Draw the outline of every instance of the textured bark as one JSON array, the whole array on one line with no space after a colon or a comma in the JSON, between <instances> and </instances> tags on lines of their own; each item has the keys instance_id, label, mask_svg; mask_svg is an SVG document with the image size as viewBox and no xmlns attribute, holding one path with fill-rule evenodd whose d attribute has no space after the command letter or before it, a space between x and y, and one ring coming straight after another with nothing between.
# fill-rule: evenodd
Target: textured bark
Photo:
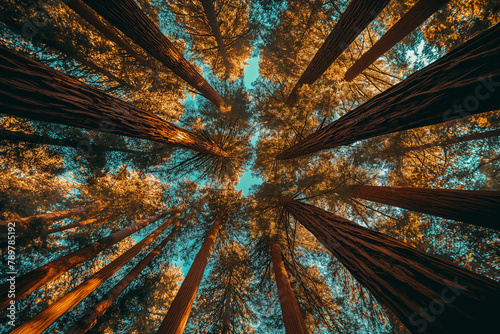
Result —
<instances>
[{"instance_id":1,"label":"textured bark","mask_svg":"<svg viewBox=\"0 0 500 334\"><path fill-rule=\"evenodd\" d=\"M464 222L470 224L492 229L500 230L500 191L481 191L438 189L429 189L402 187L386 187L372 186L352 185L347 188L347 194L350 196L419 212Z\"/></svg>"},{"instance_id":2,"label":"textured bark","mask_svg":"<svg viewBox=\"0 0 500 334\"><path fill-rule=\"evenodd\" d=\"M405 37L422 24L431 16L443 6L451 0L419 0L409 11L404 14L398 22L392 27L364 54L355 63L345 74L345 80L350 81L353 79L380 57Z\"/></svg>"},{"instance_id":3,"label":"textured bark","mask_svg":"<svg viewBox=\"0 0 500 334\"><path fill-rule=\"evenodd\" d=\"M166 210L156 215L148 218L142 221L113 233L108 236L85 247L70 253L16 278L16 289L15 300L19 300L33 291L56 278L62 274L87 260L94 258L101 252L141 229L162 218L173 211L171 210ZM9 290L9 283L7 282L0 286L0 296L6 296ZM10 299L2 299L0 302L0 310L5 308L10 304ZM167 221L170 223L181 214L177 213Z\"/></svg>"},{"instance_id":4,"label":"textured bark","mask_svg":"<svg viewBox=\"0 0 500 334\"><path fill-rule=\"evenodd\" d=\"M209 24L216 40L217 46L223 60L225 68L225 72L226 78L229 77L230 65L228 57L226 48L223 41L219 25L217 21L216 13L214 5L212 0L201 0L202 5L207 18Z\"/></svg>"},{"instance_id":5,"label":"textured bark","mask_svg":"<svg viewBox=\"0 0 500 334\"><path fill-rule=\"evenodd\" d=\"M142 260L117 284L95 305L86 313L86 315L77 322L74 327L69 330L66 334L73 334L86 333L90 328L96 324L98 320L106 311L118 297L135 279L154 258L156 256L160 253L162 249L175 235L179 228L177 226L161 243Z\"/></svg>"},{"instance_id":6,"label":"textured bark","mask_svg":"<svg viewBox=\"0 0 500 334\"><path fill-rule=\"evenodd\" d=\"M93 224L102 222L103 221L110 217L111 215L101 217L88 219L80 221L75 223L67 224L63 226L48 229L47 232L49 234L63 231L68 229L75 228L81 226Z\"/></svg>"},{"instance_id":7,"label":"textured bark","mask_svg":"<svg viewBox=\"0 0 500 334\"><path fill-rule=\"evenodd\" d=\"M71 77L1 46L0 47L0 107L4 113L16 116L74 126L165 143L173 146L186 148L213 155L224 156L225 152L201 136L180 128L150 113L125 102L110 96Z\"/></svg>"},{"instance_id":8,"label":"textured bark","mask_svg":"<svg viewBox=\"0 0 500 334\"><path fill-rule=\"evenodd\" d=\"M192 307L194 301L207 264L217 237L222 221L222 216L218 215L213 225L206 236L201 248L195 258L184 280L167 313L157 333L160 334L182 334L187 323Z\"/></svg>"},{"instance_id":9,"label":"textured bark","mask_svg":"<svg viewBox=\"0 0 500 334\"><path fill-rule=\"evenodd\" d=\"M227 107L221 97L183 56L181 52L174 45L144 13L133 0L82 0L89 6L108 21L145 50L151 55L196 89L205 97L216 105L222 111L226 111Z\"/></svg>"},{"instance_id":10,"label":"textured bark","mask_svg":"<svg viewBox=\"0 0 500 334\"><path fill-rule=\"evenodd\" d=\"M228 334L229 332L230 318L231 310L232 286L230 285L225 288L229 291L227 291L226 299L224 305L223 321L222 328L220 334Z\"/></svg>"},{"instance_id":11,"label":"textured bark","mask_svg":"<svg viewBox=\"0 0 500 334\"><path fill-rule=\"evenodd\" d=\"M365 287L382 303L392 310L412 333L492 333L491 329L496 328L498 315L500 311L500 283L462 268L450 262L431 255L397 240L361 226L319 208L290 199L281 199L280 202L288 212L317 238L349 271L357 281Z\"/></svg>"},{"instance_id":12,"label":"textured bark","mask_svg":"<svg viewBox=\"0 0 500 334\"><path fill-rule=\"evenodd\" d=\"M116 32L114 28L108 25L102 21L99 17L93 10L80 0L70 0L66 2L70 8L78 14L90 24L99 31L107 38L116 44L123 49L140 63L148 67L152 67L146 59L146 58L141 55L125 40Z\"/></svg>"},{"instance_id":13,"label":"textured bark","mask_svg":"<svg viewBox=\"0 0 500 334\"><path fill-rule=\"evenodd\" d=\"M285 330L287 334L307 334L308 331L294 293L291 286L283 261L280 247L275 238L271 239L271 254L275 277L277 284L280 304L284 322Z\"/></svg>"},{"instance_id":14,"label":"textured bark","mask_svg":"<svg viewBox=\"0 0 500 334\"><path fill-rule=\"evenodd\" d=\"M313 84L330 66L356 38L375 18L385 7L389 2L389 0L374 0L370 1L364 0L351 0L345 12L340 16L339 20L331 32L315 55L291 92L287 99L286 104L293 107L297 100L297 93L301 86L305 84Z\"/></svg>"},{"instance_id":15,"label":"textured bark","mask_svg":"<svg viewBox=\"0 0 500 334\"><path fill-rule=\"evenodd\" d=\"M373 98L329 125L319 130L277 155L277 159L288 159L313 153L318 151L352 143L363 139L439 123L488 111L500 109L500 95L497 90L500 85L500 24L497 24L449 53L445 56L410 76L405 80Z\"/></svg>"},{"instance_id":16,"label":"textured bark","mask_svg":"<svg viewBox=\"0 0 500 334\"><path fill-rule=\"evenodd\" d=\"M94 291L109 278L117 272L121 268L131 260L143 249L156 239L164 230L170 226L170 222L168 220L150 234L128 250L123 254L71 291L46 308L41 312L11 332L13 334L37 334L41 333L61 317Z\"/></svg>"}]
</instances>

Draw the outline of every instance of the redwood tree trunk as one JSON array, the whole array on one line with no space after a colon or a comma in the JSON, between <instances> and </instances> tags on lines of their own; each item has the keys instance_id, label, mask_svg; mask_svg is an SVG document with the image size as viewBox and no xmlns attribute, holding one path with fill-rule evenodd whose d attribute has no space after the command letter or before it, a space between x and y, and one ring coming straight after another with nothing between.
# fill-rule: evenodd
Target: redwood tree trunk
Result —
<instances>
[{"instance_id":1,"label":"redwood tree trunk","mask_svg":"<svg viewBox=\"0 0 500 334\"><path fill-rule=\"evenodd\" d=\"M214 5L212 0L201 0L201 2L209 24L216 40L219 52L221 55L226 70L225 71L226 77L229 77L230 69L230 64L228 58L227 51L223 41L219 25L217 21L216 13Z\"/></svg>"},{"instance_id":2,"label":"redwood tree trunk","mask_svg":"<svg viewBox=\"0 0 500 334\"><path fill-rule=\"evenodd\" d=\"M154 258L154 257L160 253L162 249L175 235L179 228L177 226L161 243L142 260L117 284L95 305L89 310L85 316L76 323L74 327L69 330L66 334L86 333L90 328L96 324L98 320L106 311L118 297L135 279Z\"/></svg>"},{"instance_id":3,"label":"redwood tree trunk","mask_svg":"<svg viewBox=\"0 0 500 334\"><path fill-rule=\"evenodd\" d=\"M226 107L224 102L220 96L184 57L180 51L175 46L144 13L133 0L82 0L90 7L139 45L150 54L197 90L205 97L214 103L221 111L225 111Z\"/></svg>"},{"instance_id":4,"label":"redwood tree trunk","mask_svg":"<svg viewBox=\"0 0 500 334\"><path fill-rule=\"evenodd\" d=\"M41 286L51 281L67 271L86 261L95 257L102 251L110 247L139 230L164 217L173 210L166 210L154 216L148 218L142 221L113 233L108 236L85 247L70 253L46 264L25 274L16 277L16 289L15 300L19 300ZM0 286L0 296L7 296L9 289L9 281ZM0 310L5 308L10 304L10 299L2 299L0 302ZM176 212L168 221L168 225L181 214Z\"/></svg>"},{"instance_id":5,"label":"redwood tree trunk","mask_svg":"<svg viewBox=\"0 0 500 334\"><path fill-rule=\"evenodd\" d=\"M357 281L367 288L378 300L392 310L412 333L488 333L497 326L497 320L500 309L500 284L490 279L477 274L403 243L397 240L361 226L319 208L290 199L281 199L280 202L288 212L316 237L349 271Z\"/></svg>"},{"instance_id":6,"label":"redwood tree trunk","mask_svg":"<svg viewBox=\"0 0 500 334\"><path fill-rule=\"evenodd\" d=\"M330 66L355 39L375 18L385 7L389 2L389 0L351 0L346 10L340 17L337 23L300 78L285 102L290 106L295 105L297 98L297 92L300 87L305 84L313 84Z\"/></svg>"},{"instance_id":7,"label":"redwood tree trunk","mask_svg":"<svg viewBox=\"0 0 500 334\"><path fill-rule=\"evenodd\" d=\"M352 143L363 139L439 123L488 111L500 109L500 95L497 90L500 85L500 24L497 24L449 53L437 61L410 76L405 80L373 98L329 125L319 130L277 155L277 159L288 159L335 147Z\"/></svg>"},{"instance_id":8,"label":"redwood tree trunk","mask_svg":"<svg viewBox=\"0 0 500 334\"><path fill-rule=\"evenodd\" d=\"M307 334L308 331L294 293L291 286L282 258L281 249L275 238L271 239L271 254L275 277L277 284L280 304L284 322L285 329L287 334Z\"/></svg>"},{"instance_id":9,"label":"redwood tree trunk","mask_svg":"<svg viewBox=\"0 0 500 334\"><path fill-rule=\"evenodd\" d=\"M108 215L102 217L83 220L75 223L69 224L62 226L48 229L47 232L49 234L63 231L68 229L75 228L81 226L98 223L103 221L110 217L112 215Z\"/></svg>"},{"instance_id":10,"label":"redwood tree trunk","mask_svg":"<svg viewBox=\"0 0 500 334\"><path fill-rule=\"evenodd\" d=\"M182 334L187 323L197 292L214 245L222 222L222 216L219 215L210 230L206 236L201 248L195 258L184 280L167 313L157 333L160 334Z\"/></svg>"},{"instance_id":11,"label":"redwood tree trunk","mask_svg":"<svg viewBox=\"0 0 500 334\"><path fill-rule=\"evenodd\" d=\"M229 332L230 317L231 311L231 307L232 289L231 285L230 285L225 288L228 289L224 306L223 322L222 327L220 334L228 334Z\"/></svg>"},{"instance_id":12,"label":"redwood tree trunk","mask_svg":"<svg viewBox=\"0 0 500 334\"><path fill-rule=\"evenodd\" d=\"M148 67L152 67L146 59L146 58L141 55L125 40L116 32L114 28L104 23L95 12L84 3L80 0L67 0L66 2L69 7L84 19L91 25L99 31L107 38L116 44L123 49L140 63Z\"/></svg>"},{"instance_id":13,"label":"redwood tree trunk","mask_svg":"<svg viewBox=\"0 0 500 334\"><path fill-rule=\"evenodd\" d=\"M212 143L200 136L183 129L135 106L110 96L71 77L8 49L0 45L0 108L6 114L85 128L160 142L209 154L224 156L225 152Z\"/></svg>"},{"instance_id":14,"label":"redwood tree trunk","mask_svg":"<svg viewBox=\"0 0 500 334\"><path fill-rule=\"evenodd\" d=\"M170 222L168 220L150 234L128 250L77 287L53 303L38 314L12 331L11 334L37 334L41 333L61 317L94 291L109 278L113 275L139 253L143 249L156 239L164 230L170 226Z\"/></svg>"},{"instance_id":15,"label":"redwood tree trunk","mask_svg":"<svg viewBox=\"0 0 500 334\"><path fill-rule=\"evenodd\" d=\"M451 0L419 0L409 11L404 14L398 22L392 27L360 58L354 64L345 74L345 80L350 81L353 79L380 57L389 50L401 40L422 24L431 16L443 6Z\"/></svg>"},{"instance_id":16,"label":"redwood tree trunk","mask_svg":"<svg viewBox=\"0 0 500 334\"><path fill-rule=\"evenodd\" d=\"M500 191L483 191L436 189L428 189L404 187L388 187L372 186L350 185L346 191L349 196L363 199L432 215L455 220L491 229L500 230Z\"/></svg>"}]
</instances>

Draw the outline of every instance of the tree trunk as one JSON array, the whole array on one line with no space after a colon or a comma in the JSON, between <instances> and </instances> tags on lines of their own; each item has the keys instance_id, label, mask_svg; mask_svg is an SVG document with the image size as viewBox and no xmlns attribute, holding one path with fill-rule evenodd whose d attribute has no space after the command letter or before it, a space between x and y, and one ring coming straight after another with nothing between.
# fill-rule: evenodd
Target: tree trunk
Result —
<instances>
[{"instance_id":1,"label":"tree trunk","mask_svg":"<svg viewBox=\"0 0 500 334\"><path fill-rule=\"evenodd\" d=\"M206 236L201 248L195 258L183 282L166 315L162 322L157 334L182 334L187 323L191 310L194 301L207 264L211 254L212 249L215 243L222 221L222 216L219 215L210 230Z\"/></svg>"},{"instance_id":2,"label":"tree trunk","mask_svg":"<svg viewBox=\"0 0 500 334\"><path fill-rule=\"evenodd\" d=\"M388 51L395 45L427 20L431 16L443 6L451 0L419 0L409 11L404 14L398 22L392 27L364 54L355 63L345 74L345 80L350 81L353 79L380 57Z\"/></svg>"},{"instance_id":3,"label":"tree trunk","mask_svg":"<svg viewBox=\"0 0 500 334\"><path fill-rule=\"evenodd\" d=\"M58 227L48 229L46 234L49 234L63 231L68 229L75 228L81 226L98 223L103 221L112 216L110 215L106 215L106 216L95 218L88 219L74 223Z\"/></svg>"},{"instance_id":4,"label":"tree trunk","mask_svg":"<svg viewBox=\"0 0 500 334\"><path fill-rule=\"evenodd\" d=\"M277 155L276 159L288 159L313 153L318 151L352 143L363 139L439 123L488 111L500 109L500 95L497 90L500 85L500 23L449 53L434 63L415 73L402 82L388 89L329 125L319 130Z\"/></svg>"},{"instance_id":5,"label":"tree trunk","mask_svg":"<svg viewBox=\"0 0 500 334\"><path fill-rule=\"evenodd\" d=\"M123 254L71 291L55 302L51 304L41 312L11 332L13 334L36 334L41 333L56 321L94 291L109 278L117 272L121 268L130 261L143 249L156 239L164 230L170 226L170 221L167 221L150 234L128 250Z\"/></svg>"},{"instance_id":6,"label":"tree trunk","mask_svg":"<svg viewBox=\"0 0 500 334\"><path fill-rule=\"evenodd\" d=\"M176 227L161 243L142 260L117 284L95 305L87 312L85 316L78 321L73 328L72 328L65 334L72 334L85 333L96 324L98 320L118 297L135 279L154 258L155 256L159 254L163 247L174 237L179 228L180 227Z\"/></svg>"},{"instance_id":7,"label":"tree trunk","mask_svg":"<svg viewBox=\"0 0 500 334\"><path fill-rule=\"evenodd\" d=\"M311 84L315 82L356 38L378 15L385 7L389 2L389 0L374 0L370 1L362 0L351 0L346 10L341 15L338 21L331 32L315 55L291 92L287 99L286 104L292 107L297 101L297 93L301 86L305 84Z\"/></svg>"},{"instance_id":8,"label":"tree trunk","mask_svg":"<svg viewBox=\"0 0 500 334\"><path fill-rule=\"evenodd\" d=\"M276 239L274 237L271 241L271 254L275 277L277 284L280 304L284 322L285 330L287 334L307 334L308 331L294 293L291 286L282 258L281 249Z\"/></svg>"},{"instance_id":9,"label":"tree trunk","mask_svg":"<svg viewBox=\"0 0 500 334\"><path fill-rule=\"evenodd\" d=\"M175 46L144 13L133 0L82 0L89 6L108 21L150 54L197 90L205 97L216 105L222 111L226 111L226 105L220 96L184 57L180 51Z\"/></svg>"},{"instance_id":10,"label":"tree trunk","mask_svg":"<svg viewBox=\"0 0 500 334\"><path fill-rule=\"evenodd\" d=\"M500 283L462 268L452 263L426 253L392 238L359 225L316 207L293 200L281 198L280 202L287 211L319 240L349 271L357 281L367 288L378 300L392 310L412 333L490 333L497 325L497 320L500 309Z\"/></svg>"},{"instance_id":11,"label":"tree trunk","mask_svg":"<svg viewBox=\"0 0 500 334\"><path fill-rule=\"evenodd\" d=\"M16 278L16 292L14 300L19 300L33 291L56 278L67 271L86 261L95 257L101 252L141 229L162 218L174 210L166 210L154 216L148 218L142 221L113 233L108 236L85 247L70 253ZM7 296L9 289L9 281L0 286L0 295ZM5 308L10 304L10 299L4 299L0 301L0 310ZM169 224L181 214L176 212L168 221Z\"/></svg>"},{"instance_id":12,"label":"tree trunk","mask_svg":"<svg viewBox=\"0 0 500 334\"><path fill-rule=\"evenodd\" d=\"M16 53L0 45L0 106L4 113L16 116L57 123L150 140L169 144L173 146L191 149L199 152L221 156L226 156L225 152L201 136L180 128L152 114L106 94L47 66Z\"/></svg>"},{"instance_id":13,"label":"tree trunk","mask_svg":"<svg viewBox=\"0 0 500 334\"><path fill-rule=\"evenodd\" d=\"M355 197L405 209L464 222L470 224L500 231L500 191L448 190L450 189L428 189L404 187L388 187L372 186L352 185L347 187L347 194L351 197Z\"/></svg>"},{"instance_id":14,"label":"tree trunk","mask_svg":"<svg viewBox=\"0 0 500 334\"><path fill-rule=\"evenodd\" d=\"M123 49L140 63L147 67L152 67L145 57L141 55L125 40L116 32L114 28L104 23L95 12L80 0L69 0L65 2L69 7L96 29L99 31L107 38Z\"/></svg>"},{"instance_id":15,"label":"tree trunk","mask_svg":"<svg viewBox=\"0 0 500 334\"><path fill-rule=\"evenodd\" d=\"M212 0L201 0L202 5L207 18L209 24L216 40L219 52L222 58L225 68L226 80L229 76L230 72L230 64L228 58L227 51L223 41L219 25L217 21L216 13L214 5Z\"/></svg>"},{"instance_id":16,"label":"tree trunk","mask_svg":"<svg viewBox=\"0 0 500 334\"><path fill-rule=\"evenodd\" d=\"M228 290L225 301L224 306L223 322L222 327L220 334L228 334L229 332L230 319L231 307L231 303L232 293L231 289L232 289L231 285L230 285L225 288Z\"/></svg>"}]
</instances>

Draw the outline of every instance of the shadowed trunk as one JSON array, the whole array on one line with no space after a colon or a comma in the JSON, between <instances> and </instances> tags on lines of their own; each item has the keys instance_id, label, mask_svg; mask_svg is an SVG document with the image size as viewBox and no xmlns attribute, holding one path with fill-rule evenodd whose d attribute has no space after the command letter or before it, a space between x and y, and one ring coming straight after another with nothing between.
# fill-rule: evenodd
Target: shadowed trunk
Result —
<instances>
[{"instance_id":1,"label":"shadowed trunk","mask_svg":"<svg viewBox=\"0 0 500 334\"><path fill-rule=\"evenodd\" d=\"M85 3L145 50L155 58L201 93L205 97L216 105L222 111L227 111L228 108L220 96L184 57L181 52L175 46L144 13L133 0L84 0Z\"/></svg>"},{"instance_id":2,"label":"shadowed trunk","mask_svg":"<svg viewBox=\"0 0 500 334\"><path fill-rule=\"evenodd\" d=\"M95 257L101 252L141 229L173 212L175 210L166 210L156 215L148 218L142 221L113 233L108 236L85 247L70 253L16 278L16 289L15 300L19 300L41 286L51 281L67 271L86 261ZM0 295L7 296L9 289L9 281L0 286ZM0 301L0 311L9 305L11 299L4 299ZM169 224L181 214L176 212L173 217L168 220Z\"/></svg>"},{"instance_id":3,"label":"shadowed trunk","mask_svg":"<svg viewBox=\"0 0 500 334\"><path fill-rule=\"evenodd\" d=\"M294 293L291 286L282 258L281 249L275 238L271 239L271 254L275 277L278 289L279 299L284 322L285 329L287 334L307 334L308 331Z\"/></svg>"},{"instance_id":4,"label":"shadowed trunk","mask_svg":"<svg viewBox=\"0 0 500 334\"><path fill-rule=\"evenodd\" d=\"M0 107L5 114L79 127L166 143L173 146L185 148L204 153L220 156L224 156L225 152L203 137L178 127L150 113L104 93L60 72L8 49L0 45Z\"/></svg>"},{"instance_id":5,"label":"shadowed trunk","mask_svg":"<svg viewBox=\"0 0 500 334\"><path fill-rule=\"evenodd\" d=\"M364 139L405 130L444 122L492 110L500 109L500 95L497 90L500 85L500 23L448 53L449 54L410 76L402 82L388 89L329 125L319 130L277 155L276 159L289 159L348 144Z\"/></svg>"},{"instance_id":6,"label":"shadowed trunk","mask_svg":"<svg viewBox=\"0 0 500 334\"><path fill-rule=\"evenodd\" d=\"M230 317L231 311L231 307L232 289L231 285L230 285L225 288L228 289L224 306L223 322L222 327L220 334L228 334L229 332Z\"/></svg>"},{"instance_id":7,"label":"shadowed trunk","mask_svg":"<svg viewBox=\"0 0 500 334\"><path fill-rule=\"evenodd\" d=\"M345 80L350 81L353 79L380 57L388 51L395 45L427 20L431 16L443 6L451 0L419 0L409 11L404 14L398 22L397 22L364 54L355 63L345 74Z\"/></svg>"},{"instance_id":8,"label":"shadowed trunk","mask_svg":"<svg viewBox=\"0 0 500 334\"><path fill-rule=\"evenodd\" d=\"M109 278L117 272L121 268L130 261L143 249L156 239L164 230L170 226L170 221L167 221L150 234L117 258L86 280L80 285L46 308L41 312L11 332L13 334L37 334L41 333L67 312L73 308L94 291Z\"/></svg>"},{"instance_id":9,"label":"shadowed trunk","mask_svg":"<svg viewBox=\"0 0 500 334\"><path fill-rule=\"evenodd\" d=\"M194 301L207 264L217 237L218 232L221 226L223 216L219 215L216 219L213 225L206 236L201 248L195 258L184 280L167 313L157 333L160 334L182 334L187 323L192 307Z\"/></svg>"},{"instance_id":10,"label":"shadowed trunk","mask_svg":"<svg viewBox=\"0 0 500 334\"><path fill-rule=\"evenodd\" d=\"M201 0L202 5L207 18L209 24L216 40L217 46L225 67L226 80L229 76L230 72L230 64L228 58L227 51L223 41L219 25L217 21L216 13L214 5L212 0Z\"/></svg>"},{"instance_id":11,"label":"shadowed trunk","mask_svg":"<svg viewBox=\"0 0 500 334\"><path fill-rule=\"evenodd\" d=\"M470 224L500 231L500 191L451 190L447 189L428 189L404 187L387 187L373 186L351 185L346 189L349 196L363 199L432 215L464 222Z\"/></svg>"},{"instance_id":12,"label":"shadowed trunk","mask_svg":"<svg viewBox=\"0 0 500 334\"><path fill-rule=\"evenodd\" d=\"M49 234L63 231L69 229L91 224L99 223L111 217L111 215L101 217L88 219L73 223L58 227L48 229L46 234Z\"/></svg>"},{"instance_id":13,"label":"shadowed trunk","mask_svg":"<svg viewBox=\"0 0 500 334\"><path fill-rule=\"evenodd\" d=\"M162 249L175 235L179 228L180 227L176 227L161 243L142 260L117 284L95 305L88 311L84 317L77 321L74 327L69 330L66 334L71 334L86 333L90 328L96 324L98 320L106 311L118 297L135 279L154 258L154 257L160 253Z\"/></svg>"},{"instance_id":14,"label":"shadowed trunk","mask_svg":"<svg viewBox=\"0 0 500 334\"><path fill-rule=\"evenodd\" d=\"M395 313L398 317L412 333L491 333L491 328L496 328L498 315L500 311L500 284L490 279L477 274L387 236L356 224L324 210L294 200L281 198L280 203L287 211L309 231L346 267L356 280L369 290L377 299Z\"/></svg>"},{"instance_id":15,"label":"shadowed trunk","mask_svg":"<svg viewBox=\"0 0 500 334\"><path fill-rule=\"evenodd\" d=\"M338 21L331 32L315 55L287 98L286 104L293 107L297 101L297 93L301 86L305 84L311 84L315 82L356 38L375 18L385 7L389 2L389 0L374 0L370 1L362 0L351 0L346 10L341 15Z\"/></svg>"},{"instance_id":16,"label":"shadowed trunk","mask_svg":"<svg viewBox=\"0 0 500 334\"><path fill-rule=\"evenodd\" d=\"M125 40L116 32L114 28L110 26L103 22L95 12L80 0L68 0L70 1L65 1L68 6L85 20L91 25L99 31L107 38L123 49L140 63L147 67L152 67L149 63L146 58L141 55Z\"/></svg>"}]
</instances>

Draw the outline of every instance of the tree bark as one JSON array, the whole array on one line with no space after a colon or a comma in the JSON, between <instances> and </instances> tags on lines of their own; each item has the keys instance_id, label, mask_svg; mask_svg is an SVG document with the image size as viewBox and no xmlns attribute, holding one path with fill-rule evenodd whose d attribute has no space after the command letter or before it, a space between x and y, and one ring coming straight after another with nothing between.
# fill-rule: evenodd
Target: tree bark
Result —
<instances>
[{"instance_id":1,"label":"tree bark","mask_svg":"<svg viewBox=\"0 0 500 334\"><path fill-rule=\"evenodd\" d=\"M175 235L179 228L180 227L176 227L161 243L142 260L117 284L95 305L86 313L86 315L77 322L74 327L69 330L66 334L74 334L85 333L96 324L98 320L106 311L118 297L135 279L154 258L156 256L160 253L162 249Z\"/></svg>"},{"instance_id":2,"label":"tree bark","mask_svg":"<svg viewBox=\"0 0 500 334\"><path fill-rule=\"evenodd\" d=\"M88 219L74 223L58 227L48 229L46 234L49 234L63 231L68 229L75 228L81 226L98 223L103 221L112 216L110 215L106 215L106 216L95 218Z\"/></svg>"},{"instance_id":3,"label":"tree bark","mask_svg":"<svg viewBox=\"0 0 500 334\"><path fill-rule=\"evenodd\" d=\"M108 25L101 20L97 14L93 10L80 0L68 0L65 1L68 6L107 38L123 49L140 63L147 67L152 67L145 57L141 55L125 40L116 32L114 28Z\"/></svg>"},{"instance_id":4,"label":"tree bark","mask_svg":"<svg viewBox=\"0 0 500 334\"><path fill-rule=\"evenodd\" d=\"M313 153L318 151L352 143L363 139L439 123L488 111L500 109L500 95L497 88L500 84L500 24L497 24L449 53L432 64L410 76L405 80L373 98L329 125L319 130L277 155L276 159L288 159Z\"/></svg>"},{"instance_id":5,"label":"tree bark","mask_svg":"<svg viewBox=\"0 0 500 334\"><path fill-rule=\"evenodd\" d=\"M214 5L212 0L201 0L202 5L207 18L209 24L216 40L219 52L221 55L225 68L226 80L229 76L230 70L230 65L228 57L226 48L223 41L219 25L217 21L216 13Z\"/></svg>"},{"instance_id":6,"label":"tree bark","mask_svg":"<svg viewBox=\"0 0 500 334\"><path fill-rule=\"evenodd\" d=\"M276 239L274 237L271 241L271 254L275 277L277 284L280 304L284 322L285 330L287 334L307 334L308 331L294 293L291 286L283 261L280 247Z\"/></svg>"},{"instance_id":7,"label":"tree bark","mask_svg":"<svg viewBox=\"0 0 500 334\"><path fill-rule=\"evenodd\" d=\"M311 84L315 82L370 23L373 21L389 2L389 0L374 0L370 1L362 0L351 0L346 10L341 15L337 23L316 54L302 75L286 100L286 104L292 107L297 103L297 93L301 86L305 84Z\"/></svg>"},{"instance_id":8,"label":"tree bark","mask_svg":"<svg viewBox=\"0 0 500 334\"><path fill-rule=\"evenodd\" d=\"M82 0L89 6L108 21L150 54L197 90L205 97L212 102L223 111L227 111L227 107L221 97L183 56L181 52L174 45L144 13L133 0Z\"/></svg>"},{"instance_id":9,"label":"tree bark","mask_svg":"<svg viewBox=\"0 0 500 334\"><path fill-rule=\"evenodd\" d=\"M157 333L160 334L182 334L187 323L197 292L214 245L222 222L222 216L219 215L208 233L185 278L166 315Z\"/></svg>"},{"instance_id":10,"label":"tree bark","mask_svg":"<svg viewBox=\"0 0 500 334\"><path fill-rule=\"evenodd\" d=\"M61 317L94 291L109 278L117 272L121 268L131 260L143 249L156 239L164 230L170 226L170 221L167 221L150 234L128 250L123 254L71 291L55 302L51 304L41 312L11 332L13 334L37 334L41 333Z\"/></svg>"},{"instance_id":11,"label":"tree bark","mask_svg":"<svg viewBox=\"0 0 500 334\"><path fill-rule=\"evenodd\" d=\"M4 113L22 117L74 126L165 143L178 147L194 150L198 152L220 156L225 156L226 152L201 136L180 128L150 113L118 99L114 98L71 77L1 46L0 47L0 107Z\"/></svg>"},{"instance_id":12,"label":"tree bark","mask_svg":"<svg viewBox=\"0 0 500 334\"><path fill-rule=\"evenodd\" d=\"M62 274L87 260L94 258L101 252L141 229L162 218L174 210L166 210L157 214L142 221L113 233L108 236L85 247L70 253L16 278L16 292L14 300L19 300L33 291L56 278ZM9 281L0 286L0 296L7 296L9 289ZM10 304L10 299L4 299L0 301L0 310L5 308ZM168 221L169 224L181 214L176 212Z\"/></svg>"},{"instance_id":13,"label":"tree bark","mask_svg":"<svg viewBox=\"0 0 500 334\"><path fill-rule=\"evenodd\" d=\"M500 231L500 191L448 190L450 189L428 189L404 187L388 187L372 186L352 185L347 187L347 194L351 197L355 197L388 205L441 217Z\"/></svg>"},{"instance_id":14,"label":"tree bark","mask_svg":"<svg viewBox=\"0 0 500 334\"><path fill-rule=\"evenodd\" d=\"M443 6L451 0L419 0L409 11L404 14L398 22L392 27L364 54L355 63L345 74L345 80L350 81L353 79L380 57L388 51L395 45L419 26Z\"/></svg>"},{"instance_id":15,"label":"tree bark","mask_svg":"<svg viewBox=\"0 0 500 334\"><path fill-rule=\"evenodd\" d=\"M230 321L231 307L231 303L232 293L231 289L232 289L231 285L230 285L225 288L228 289L224 306L223 322L222 327L220 334L228 334L229 330Z\"/></svg>"},{"instance_id":16,"label":"tree bark","mask_svg":"<svg viewBox=\"0 0 500 334\"><path fill-rule=\"evenodd\" d=\"M281 198L279 203L321 242L349 271L357 281L367 288L378 300L392 310L412 333L490 333L497 325L497 320L500 309L500 283L467 270L447 261L431 255L387 236L356 224L319 208L290 199Z\"/></svg>"}]
</instances>

